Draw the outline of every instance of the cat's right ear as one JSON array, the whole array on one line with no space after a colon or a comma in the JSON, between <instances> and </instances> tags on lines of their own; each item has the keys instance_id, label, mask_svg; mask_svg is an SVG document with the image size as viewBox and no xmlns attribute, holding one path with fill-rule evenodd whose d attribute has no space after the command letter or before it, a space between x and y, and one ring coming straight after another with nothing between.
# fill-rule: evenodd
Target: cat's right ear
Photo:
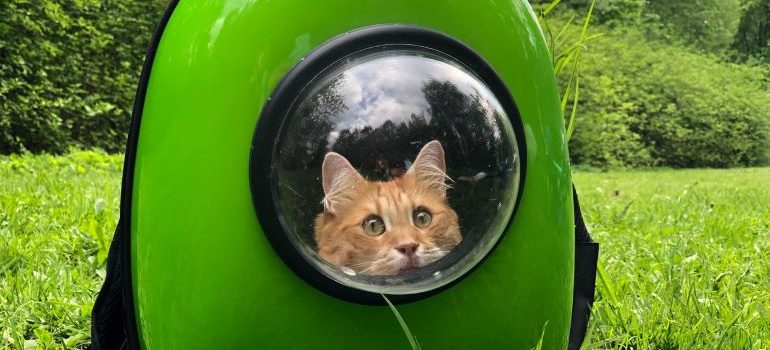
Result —
<instances>
[{"instance_id":1,"label":"cat's right ear","mask_svg":"<svg viewBox=\"0 0 770 350\"><path fill-rule=\"evenodd\" d=\"M332 213L343 203L352 200L352 190L365 180L355 169L346 158L335 152L330 152L325 155L322 167L322 184L325 195L323 201L325 211Z\"/></svg>"},{"instance_id":2,"label":"cat's right ear","mask_svg":"<svg viewBox=\"0 0 770 350\"><path fill-rule=\"evenodd\" d=\"M441 144L438 140L433 140L424 145L407 173L415 176L418 182L423 184L445 198L447 186L445 182L448 178L451 181L446 174L445 153Z\"/></svg>"}]
</instances>

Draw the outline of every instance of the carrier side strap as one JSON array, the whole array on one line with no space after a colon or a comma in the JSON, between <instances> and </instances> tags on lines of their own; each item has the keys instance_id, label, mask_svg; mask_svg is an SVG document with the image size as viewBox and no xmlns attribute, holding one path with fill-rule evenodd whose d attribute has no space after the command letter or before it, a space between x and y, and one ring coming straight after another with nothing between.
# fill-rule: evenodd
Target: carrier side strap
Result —
<instances>
[{"instance_id":1,"label":"carrier side strap","mask_svg":"<svg viewBox=\"0 0 770 350\"><path fill-rule=\"evenodd\" d=\"M577 193L573 184L573 202L575 226L575 250L574 283L572 314L568 350L579 350L585 338L588 323L594 298L599 244L591 239L590 235L585 225L579 203Z\"/></svg>"},{"instance_id":2,"label":"carrier side strap","mask_svg":"<svg viewBox=\"0 0 770 350\"><path fill-rule=\"evenodd\" d=\"M127 348L127 339L126 326L127 322L125 310L126 306L123 295L123 270L121 254L122 250L123 235L121 222L119 221L108 253L106 278L92 309L91 340L90 350L121 350Z\"/></svg>"}]
</instances>

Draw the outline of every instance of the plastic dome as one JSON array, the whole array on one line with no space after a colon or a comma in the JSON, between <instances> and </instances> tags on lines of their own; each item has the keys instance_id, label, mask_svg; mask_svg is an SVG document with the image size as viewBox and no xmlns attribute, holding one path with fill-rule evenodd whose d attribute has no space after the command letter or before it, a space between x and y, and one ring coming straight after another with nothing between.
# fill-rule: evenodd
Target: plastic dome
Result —
<instances>
[{"instance_id":1,"label":"plastic dome","mask_svg":"<svg viewBox=\"0 0 770 350\"><path fill-rule=\"evenodd\" d=\"M480 262L500 238L513 212L520 181L519 150L509 115L491 90L481 78L457 60L439 51L409 45L384 45L354 53L336 61L308 82L287 110L279 134L272 165L272 184L275 204L282 219L284 232L309 263L329 277L349 286L369 291L402 294L427 291L455 280ZM322 165L326 154L333 151L342 156L368 181L396 181L411 169L420 150L432 140L438 141L444 150L447 204L457 214L462 241L437 260L400 273L384 273L373 264L367 269L355 269L361 262L354 260L338 266L318 256L318 243L314 239L314 220L323 210ZM358 239L371 241L370 245L379 249L389 249L383 237L400 234L399 228L384 230L383 236L369 237L358 226ZM362 222L371 216L380 217L380 210L373 208L373 212L335 213L344 216L359 215L351 220ZM398 252L388 258L397 260ZM419 203L408 203L416 208Z\"/></svg>"}]
</instances>

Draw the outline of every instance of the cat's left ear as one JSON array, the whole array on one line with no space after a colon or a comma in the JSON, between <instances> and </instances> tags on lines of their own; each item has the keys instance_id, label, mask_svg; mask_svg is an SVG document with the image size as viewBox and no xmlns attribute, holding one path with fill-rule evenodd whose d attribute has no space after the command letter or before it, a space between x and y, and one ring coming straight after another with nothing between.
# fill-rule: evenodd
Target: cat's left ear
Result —
<instances>
[{"instance_id":1,"label":"cat's left ear","mask_svg":"<svg viewBox=\"0 0 770 350\"><path fill-rule=\"evenodd\" d=\"M424 145L415 160L412 166L407 173L416 177L418 182L425 185L430 189L436 192L442 196L446 196L446 192L447 186L445 182L448 178L446 174L445 153L440 142L436 140L433 140Z\"/></svg>"},{"instance_id":2,"label":"cat's left ear","mask_svg":"<svg viewBox=\"0 0 770 350\"><path fill-rule=\"evenodd\" d=\"M325 211L334 213L340 205L350 201L352 192L360 182L365 181L363 177L359 174L346 158L339 154L334 152L328 152L325 157L322 166L322 184L325 195L323 201Z\"/></svg>"}]
</instances>

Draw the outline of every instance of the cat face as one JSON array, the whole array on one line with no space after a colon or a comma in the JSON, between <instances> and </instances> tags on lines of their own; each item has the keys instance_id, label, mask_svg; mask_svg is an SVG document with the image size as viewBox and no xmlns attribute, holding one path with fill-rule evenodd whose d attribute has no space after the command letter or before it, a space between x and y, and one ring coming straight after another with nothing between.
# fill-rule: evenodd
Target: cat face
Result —
<instances>
[{"instance_id":1,"label":"cat face","mask_svg":"<svg viewBox=\"0 0 770 350\"><path fill-rule=\"evenodd\" d=\"M322 179L324 191L324 211L317 216L315 223L315 237L320 257L337 266L350 268L358 274L379 275L389 275L404 272L433 262L447 254L462 240L456 213L448 206L446 195L444 150L439 142L434 140L424 146L410 169L403 176L387 182L368 181L359 174L343 156L333 152L327 153L322 168Z\"/></svg>"}]
</instances>

